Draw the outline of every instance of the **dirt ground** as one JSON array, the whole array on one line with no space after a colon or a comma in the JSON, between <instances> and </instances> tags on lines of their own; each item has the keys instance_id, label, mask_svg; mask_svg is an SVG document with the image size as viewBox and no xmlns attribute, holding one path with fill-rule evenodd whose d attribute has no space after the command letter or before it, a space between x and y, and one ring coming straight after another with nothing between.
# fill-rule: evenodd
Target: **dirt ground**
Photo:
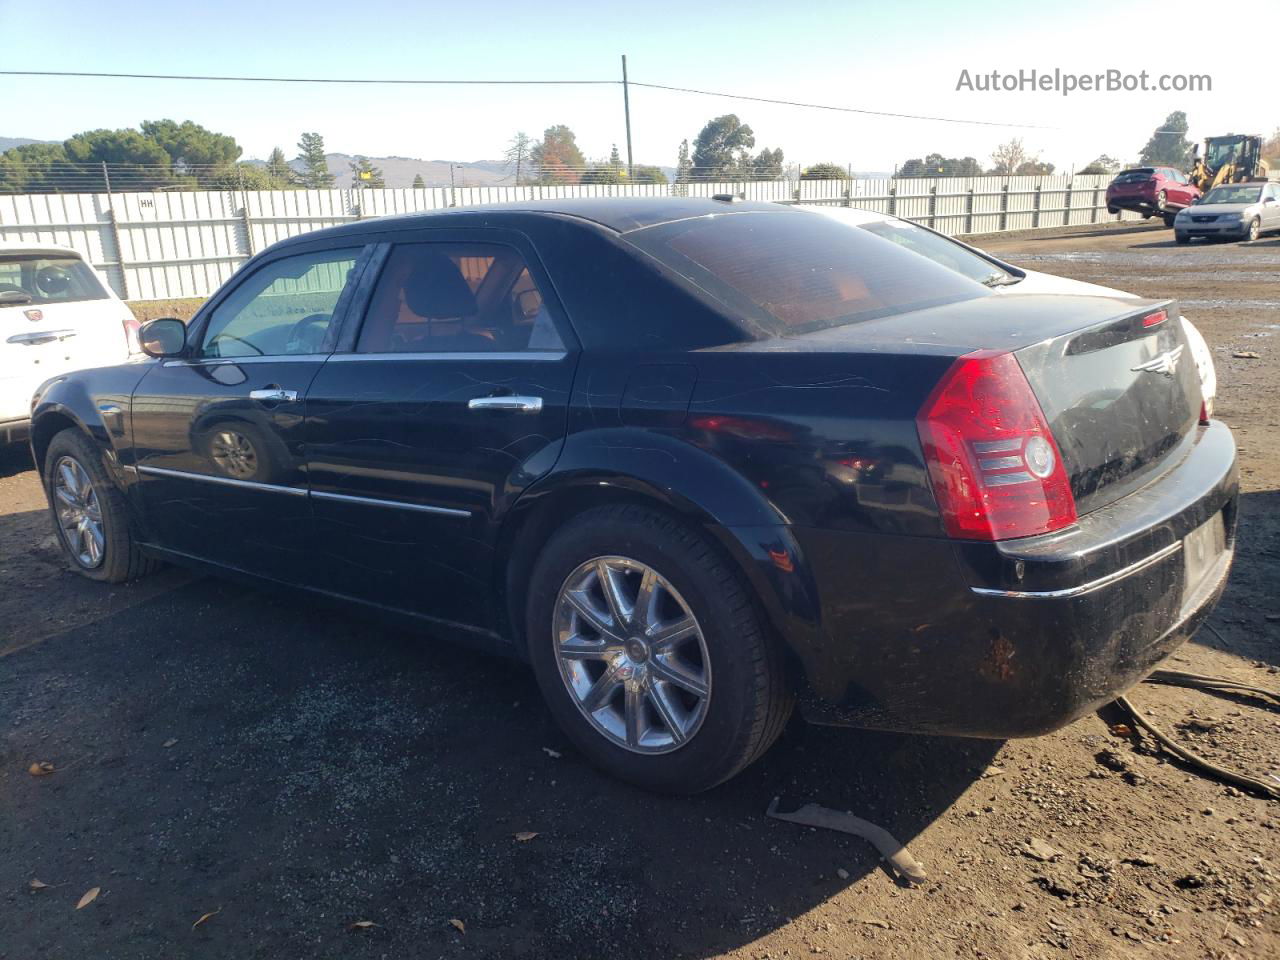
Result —
<instances>
[{"instance_id":1,"label":"dirt ground","mask_svg":"<svg viewBox=\"0 0 1280 960\"><path fill-rule=\"evenodd\" d=\"M1115 736L1098 715L1038 740L1001 743L872 734L795 725L761 763L717 791L693 799L654 798L596 774L557 733L523 667L465 653L305 598L169 571L130 587L97 586L70 573L58 558L35 477L19 452L0 463L0 958L327 957L796 958L823 953L837 958L1280 957L1280 806L1188 772L1140 742ZM1004 238L986 245L1018 264L1157 296L1178 296L1213 346L1221 386L1217 413L1237 430L1244 487L1236 572L1211 626L1173 657L1172 666L1280 688L1280 376L1280 240L1176 248L1166 230ZM1280 712L1255 703L1145 684L1132 697L1161 724L1202 752L1258 775L1280 772ZM863 840L766 819L763 812L776 794L786 810L808 801L852 811L891 830L929 871L924 886L898 886ZM30 764L51 762L54 773L32 777ZM81 910L75 905L93 887L100 894Z\"/></svg>"}]
</instances>

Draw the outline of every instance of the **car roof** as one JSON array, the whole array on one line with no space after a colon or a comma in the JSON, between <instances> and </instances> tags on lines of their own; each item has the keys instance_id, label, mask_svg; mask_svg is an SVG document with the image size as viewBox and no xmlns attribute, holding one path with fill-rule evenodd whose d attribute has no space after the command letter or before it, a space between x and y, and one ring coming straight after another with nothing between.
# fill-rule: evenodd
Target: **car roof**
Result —
<instances>
[{"instance_id":1,"label":"car roof","mask_svg":"<svg viewBox=\"0 0 1280 960\"><path fill-rule=\"evenodd\" d=\"M490 227L518 227L532 218L572 218L592 223L620 234L666 223L702 217L751 213L786 213L788 207L778 203L679 197L615 197L548 199L484 205L371 218L320 230L284 241L358 234L387 229L408 229L413 227L474 226L477 220Z\"/></svg>"},{"instance_id":2,"label":"car roof","mask_svg":"<svg viewBox=\"0 0 1280 960\"><path fill-rule=\"evenodd\" d=\"M806 212L821 214L841 221L860 225L870 223L878 223L894 221L906 222L895 216L874 211L838 205L804 204L796 207Z\"/></svg>"},{"instance_id":3,"label":"car roof","mask_svg":"<svg viewBox=\"0 0 1280 960\"><path fill-rule=\"evenodd\" d=\"M10 241L0 241L0 255L54 253L61 255L73 256L79 259L84 259L83 255L73 248L57 244L47 243L34 243Z\"/></svg>"}]
</instances>

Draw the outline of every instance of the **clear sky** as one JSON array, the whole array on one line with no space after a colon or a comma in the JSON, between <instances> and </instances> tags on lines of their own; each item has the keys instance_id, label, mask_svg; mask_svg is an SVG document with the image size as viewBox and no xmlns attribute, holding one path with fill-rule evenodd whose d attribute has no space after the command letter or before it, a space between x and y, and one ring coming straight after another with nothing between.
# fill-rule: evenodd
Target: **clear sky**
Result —
<instances>
[{"instance_id":1,"label":"clear sky","mask_svg":"<svg viewBox=\"0 0 1280 960\"><path fill-rule=\"evenodd\" d=\"M167 1L0 0L3 69L455 79L618 79L622 54L627 53L632 80L882 110L1041 125L1052 129L1022 130L869 117L632 88L635 162L674 165L677 147L713 116L734 111L754 128L758 147L783 147L788 162L834 161L862 171L889 170L906 158L933 151L987 162L994 145L1015 135L1061 169L1082 166L1103 152L1130 161L1170 110L1187 111L1193 139L1224 132L1269 133L1280 124L1270 72L1275 59L1260 52L1275 19L1234 13L1233 28L1213 43L1200 38L1208 22L1202 3L1081 0L1049 6L931 2L715 2L650 5L493 0L399 3L390 0L178 3ZM189 119L236 137L249 157L263 157L278 144L292 157L301 131L319 130L329 151L456 160L495 159L517 129L536 136L551 123L569 124L588 158L602 158L625 138L620 87L335 86L0 76L0 135L58 140L88 128L133 126L145 119ZM1208 93L986 93L955 90L960 73L1030 70L1075 72L1209 73L1214 88Z\"/></svg>"}]
</instances>

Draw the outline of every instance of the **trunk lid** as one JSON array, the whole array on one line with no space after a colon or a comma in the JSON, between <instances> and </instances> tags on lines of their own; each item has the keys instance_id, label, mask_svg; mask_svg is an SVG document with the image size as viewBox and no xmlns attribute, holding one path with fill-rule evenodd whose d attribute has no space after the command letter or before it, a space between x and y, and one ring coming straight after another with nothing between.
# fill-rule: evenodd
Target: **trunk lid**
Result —
<instances>
[{"instance_id":1,"label":"trunk lid","mask_svg":"<svg viewBox=\"0 0 1280 960\"><path fill-rule=\"evenodd\" d=\"M1033 344L1015 354L1035 392L1062 453L1080 515L1111 502L1163 472L1162 466L1177 458L1198 423L1202 396L1194 359L1186 340L1175 302L1168 301L1131 308L1115 318Z\"/></svg>"},{"instance_id":2,"label":"trunk lid","mask_svg":"<svg viewBox=\"0 0 1280 960\"><path fill-rule=\"evenodd\" d=\"M1168 469L1192 441L1202 402L1200 383L1175 302L1131 298L1005 294L835 328L784 341L811 350L931 353L957 357L976 350L1012 351L1036 395L1062 455L1080 515L1123 497ZM1148 319L1162 314L1166 319L1148 325Z\"/></svg>"}]
</instances>

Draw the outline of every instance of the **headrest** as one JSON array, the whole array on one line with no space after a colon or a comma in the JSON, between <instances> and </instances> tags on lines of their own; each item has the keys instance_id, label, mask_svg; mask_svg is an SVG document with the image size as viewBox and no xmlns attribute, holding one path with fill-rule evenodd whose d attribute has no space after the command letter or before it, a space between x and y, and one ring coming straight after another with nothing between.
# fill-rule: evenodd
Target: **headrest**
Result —
<instances>
[{"instance_id":1,"label":"headrest","mask_svg":"<svg viewBox=\"0 0 1280 960\"><path fill-rule=\"evenodd\" d=\"M404 283L405 302L414 313L426 319L443 319L472 316L478 312L478 307L473 293L454 261L440 253L428 253L414 259L413 271Z\"/></svg>"}]
</instances>

